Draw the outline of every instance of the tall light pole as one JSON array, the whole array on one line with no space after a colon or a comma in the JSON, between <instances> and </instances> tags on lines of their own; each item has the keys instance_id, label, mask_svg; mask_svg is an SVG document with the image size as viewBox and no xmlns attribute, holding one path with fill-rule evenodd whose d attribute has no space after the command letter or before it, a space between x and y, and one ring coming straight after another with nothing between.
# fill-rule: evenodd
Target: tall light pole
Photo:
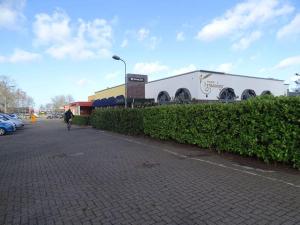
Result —
<instances>
[{"instance_id":1,"label":"tall light pole","mask_svg":"<svg viewBox=\"0 0 300 225\"><path fill-rule=\"evenodd\" d=\"M117 55L113 55L112 58L115 60L119 60L123 62L125 66L125 108L127 108L127 75L126 68L126 64L125 60L124 60L118 56Z\"/></svg>"}]
</instances>

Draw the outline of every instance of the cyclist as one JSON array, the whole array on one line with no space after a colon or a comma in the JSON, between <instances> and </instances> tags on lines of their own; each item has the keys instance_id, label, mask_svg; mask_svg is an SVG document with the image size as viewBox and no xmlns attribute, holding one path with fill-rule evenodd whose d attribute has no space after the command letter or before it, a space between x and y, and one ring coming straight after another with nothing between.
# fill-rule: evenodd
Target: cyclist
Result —
<instances>
[{"instance_id":1,"label":"cyclist","mask_svg":"<svg viewBox=\"0 0 300 225\"><path fill-rule=\"evenodd\" d=\"M68 131L70 131L72 118L74 117L74 116L70 109L69 109L65 112L64 117L65 121L67 124Z\"/></svg>"}]
</instances>

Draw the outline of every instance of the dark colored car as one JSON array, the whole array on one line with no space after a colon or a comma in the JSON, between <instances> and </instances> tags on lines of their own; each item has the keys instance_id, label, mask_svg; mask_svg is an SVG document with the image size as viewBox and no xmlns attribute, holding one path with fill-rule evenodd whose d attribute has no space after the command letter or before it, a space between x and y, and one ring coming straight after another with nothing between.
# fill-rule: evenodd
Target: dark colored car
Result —
<instances>
[{"instance_id":1,"label":"dark colored car","mask_svg":"<svg viewBox=\"0 0 300 225\"><path fill-rule=\"evenodd\" d=\"M53 119L55 117L51 114L48 114L46 118L47 119Z\"/></svg>"},{"instance_id":2,"label":"dark colored car","mask_svg":"<svg viewBox=\"0 0 300 225\"><path fill-rule=\"evenodd\" d=\"M15 130L14 126L9 123L4 122L0 122L0 136L4 136L2 135L13 133Z\"/></svg>"}]
</instances>

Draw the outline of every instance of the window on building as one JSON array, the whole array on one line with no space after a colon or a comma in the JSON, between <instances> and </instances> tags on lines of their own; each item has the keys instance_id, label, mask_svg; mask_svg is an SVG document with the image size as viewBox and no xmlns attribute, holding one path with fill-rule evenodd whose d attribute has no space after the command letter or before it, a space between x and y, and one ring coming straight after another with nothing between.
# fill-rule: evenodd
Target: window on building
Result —
<instances>
[{"instance_id":1,"label":"window on building","mask_svg":"<svg viewBox=\"0 0 300 225\"><path fill-rule=\"evenodd\" d=\"M250 89L247 89L243 91L241 98L241 100L246 100L252 97L256 97L256 94L254 90Z\"/></svg>"},{"instance_id":2,"label":"window on building","mask_svg":"<svg viewBox=\"0 0 300 225\"><path fill-rule=\"evenodd\" d=\"M185 88L181 88L177 90L175 94L175 101L180 103L184 103L191 102L191 95L189 90Z\"/></svg>"},{"instance_id":3,"label":"window on building","mask_svg":"<svg viewBox=\"0 0 300 225\"><path fill-rule=\"evenodd\" d=\"M236 99L236 95L235 94L234 89L230 88L225 88L223 89L222 89L220 93L219 98L222 101L234 101Z\"/></svg>"},{"instance_id":4,"label":"window on building","mask_svg":"<svg viewBox=\"0 0 300 225\"><path fill-rule=\"evenodd\" d=\"M164 104L170 102L171 99L168 93L169 92L163 91L161 92L160 92L157 98L158 103L160 104Z\"/></svg>"}]
</instances>

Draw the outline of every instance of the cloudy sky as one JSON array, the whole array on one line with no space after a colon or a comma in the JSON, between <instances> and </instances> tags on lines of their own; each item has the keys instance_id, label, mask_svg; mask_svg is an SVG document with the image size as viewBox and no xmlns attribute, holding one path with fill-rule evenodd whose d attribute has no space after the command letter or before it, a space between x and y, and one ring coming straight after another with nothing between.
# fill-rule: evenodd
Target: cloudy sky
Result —
<instances>
[{"instance_id":1,"label":"cloudy sky","mask_svg":"<svg viewBox=\"0 0 300 225\"><path fill-rule=\"evenodd\" d=\"M241 1L235 0L221 1L177 0L152 1L130 0L123 1L113 0L108 1L96 0L0 0L0 74L9 76L36 101L36 106L47 103L54 95L71 94L77 100L84 100L95 91L122 83L124 79L124 67L122 63L111 59L112 54L120 55L127 62L128 72L148 74L150 80L199 69L220 71L253 76L270 77L282 79L289 83L294 79L293 74L300 71L300 0L249 0Z\"/></svg>"}]
</instances>

